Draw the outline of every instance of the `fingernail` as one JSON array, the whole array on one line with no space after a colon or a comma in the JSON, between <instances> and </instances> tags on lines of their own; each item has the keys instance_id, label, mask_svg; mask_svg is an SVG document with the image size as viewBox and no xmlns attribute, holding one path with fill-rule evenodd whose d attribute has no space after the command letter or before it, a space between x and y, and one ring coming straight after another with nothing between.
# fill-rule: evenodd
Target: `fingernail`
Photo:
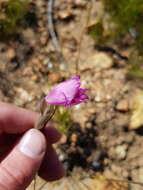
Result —
<instances>
[{"instance_id":1,"label":"fingernail","mask_svg":"<svg viewBox=\"0 0 143 190\"><path fill-rule=\"evenodd\" d=\"M26 132L20 141L18 145L18 149L24 154L30 157L35 158L43 156L46 150L46 142L45 138L41 132L35 129L31 129L27 132Z\"/></svg>"}]
</instances>

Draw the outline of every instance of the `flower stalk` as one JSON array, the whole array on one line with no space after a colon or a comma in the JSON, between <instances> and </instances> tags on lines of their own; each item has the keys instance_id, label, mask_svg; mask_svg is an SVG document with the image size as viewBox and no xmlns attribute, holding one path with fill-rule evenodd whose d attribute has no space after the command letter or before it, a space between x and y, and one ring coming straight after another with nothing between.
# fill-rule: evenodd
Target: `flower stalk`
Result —
<instances>
[{"instance_id":1,"label":"flower stalk","mask_svg":"<svg viewBox=\"0 0 143 190\"><path fill-rule=\"evenodd\" d=\"M51 120L54 115L56 110L56 106L52 105L48 106L50 105L44 104L44 102L46 101L42 100L42 106L40 106L41 108L41 115L38 121L35 125L35 128L39 130L45 127L47 123ZM46 105L46 107L44 106Z\"/></svg>"}]
</instances>

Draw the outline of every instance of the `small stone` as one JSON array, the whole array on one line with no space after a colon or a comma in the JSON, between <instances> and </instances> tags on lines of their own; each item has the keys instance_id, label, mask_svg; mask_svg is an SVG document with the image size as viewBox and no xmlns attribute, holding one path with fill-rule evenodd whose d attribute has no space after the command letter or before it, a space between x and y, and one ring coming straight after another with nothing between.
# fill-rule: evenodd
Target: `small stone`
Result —
<instances>
[{"instance_id":1,"label":"small stone","mask_svg":"<svg viewBox=\"0 0 143 190\"><path fill-rule=\"evenodd\" d=\"M34 64L36 66L40 64L40 61L36 58L38 57L33 57L31 60L31 64Z\"/></svg>"},{"instance_id":2,"label":"small stone","mask_svg":"<svg viewBox=\"0 0 143 190\"><path fill-rule=\"evenodd\" d=\"M33 73L32 68L27 66L28 67L25 67L22 73L23 76L29 76L33 75Z\"/></svg>"},{"instance_id":3,"label":"small stone","mask_svg":"<svg viewBox=\"0 0 143 190\"><path fill-rule=\"evenodd\" d=\"M87 122L86 124L86 128L91 129L92 127L92 123L91 122Z\"/></svg>"},{"instance_id":4,"label":"small stone","mask_svg":"<svg viewBox=\"0 0 143 190\"><path fill-rule=\"evenodd\" d=\"M51 84L59 82L61 78L61 75L56 73L52 73L48 75L48 79Z\"/></svg>"},{"instance_id":5,"label":"small stone","mask_svg":"<svg viewBox=\"0 0 143 190\"><path fill-rule=\"evenodd\" d=\"M60 161L64 161L66 157L66 155L62 153L60 153L59 158Z\"/></svg>"},{"instance_id":6,"label":"small stone","mask_svg":"<svg viewBox=\"0 0 143 190\"><path fill-rule=\"evenodd\" d=\"M67 141L67 136L64 134L63 134L59 142L59 144L65 144Z\"/></svg>"},{"instance_id":7,"label":"small stone","mask_svg":"<svg viewBox=\"0 0 143 190\"><path fill-rule=\"evenodd\" d=\"M84 0L74 0L75 5L78 7L85 7L86 5L86 1Z\"/></svg>"},{"instance_id":8,"label":"small stone","mask_svg":"<svg viewBox=\"0 0 143 190\"><path fill-rule=\"evenodd\" d=\"M143 181L143 168L141 166L139 169L139 181Z\"/></svg>"},{"instance_id":9,"label":"small stone","mask_svg":"<svg viewBox=\"0 0 143 190\"><path fill-rule=\"evenodd\" d=\"M129 111L129 102L127 100L123 99L124 100L119 101L117 105L116 104L116 108L118 111L125 112Z\"/></svg>"},{"instance_id":10,"label":"small stone","mask_svg":"<svg viewBox=\"0 0 143 190\"><path fill-rule=\"evenodd\" d=\"M114 164L111 165L111 170L114 172L112 173L119 174L122 172L122 168L121 167Z\"/></svg>"},{"instance_id":11,"label":"small stone","mask_svg":"<svg viewBox=\"0 0 143 190\"><path fill-rule=\"evenodd\" d=\"M30 60L30 61L33 66L34 64L34 70L38 72L44 73L46 71L44 67L41 63L42 61L41 60L45 58L42 56L38 56L33 58Z\"/></svg>"},{"instance_id":12,"label":"small stone","mask_svg":"<svg viewBox=\"0 0 143 190\"><path fill-rule=\"evenodd\" d=\"M44 62L42 61L46 58L45 57L44 55L38 55L37 59L42 62Z\"/></svg>"},{"instance_id":13,"label":"small stone","mask_svg":"<svg viewBox=\"0 0 143 190\"><path fill-rule=\"evenodd\" d=\"M115 148L114 147L112 147L112 145L111 145L111 148L109 150L108 154L109 154L109 156L111 159L115 159L116 158ZM111 143L112 144L112 143Z\"/></svg>"},{"instance_id":14,"label":"small stone","mask_svg":"<svg viewBox=\"0 0 143 190\"><path fill-rule=\"evenodd\" d=\"M36 44L36 39L34 31L32 29L28 28L29 29L24 30L22 33L24 37L26 40L27 42L28 40L28 42L33 48Z\"/></svg>"},{"instance_id":15,"label":"small stone","mask_svg":"<svg viewBox=\"0 0 143 190\"><path fill-rule=\"evenodd\" d=\"M58 14L59 18L62 19L67 19L73 16L73 12L69 9L69 10L64 11L66 10L62 11L61 10Z\"/></svg>"},{"instance_id":16,"label":"small stone","mask_svg":"<svg viewBox=\"0 0 143 190\"><path fill-rule=\"evenodd\" d=\"M97 53L95 54L88 59L87 62L80 64L81 70L92 69L96 69L98 71L111 68L113 65L113 61L111 57L104 53Z\"/></svg>"},{"instance_id":17,"label":"small stone","mask_svg":"<svg viewBox=\"0 0 143 190\"><path fill-rule=\"evenodd\" d=\"M45 36L41 36L40 39L41 45L46 45L47 41L47 37Z\"/></svg>"},{"instance_id":18,"label":"small stone","mask_svg":"<svg viewBox=\"0 0 143 190\"><path fill-rule=\"evenodd\" d=\"M101 102L102 100L103 99L99 96L97 96L94 98L95 102Z\"/></svg>"},{"instance_id":19,"label":"small stone","mask_svg":"<svg viewBox=\"0 0 143 190\"><path fill-rule=\"evenodd\" d=\"M9 59L10 59L14 58L16 54L14 49L13 48L9 48L7 51L7 55Z\"/></svg>"},{"instance_id":20,"label":"small stone","mask_svg":"<svg viewBox=\"0 0 143 190\"><path fill-rule=\"evenodd\" d=\"M95 113L95 108L94 107L90 107L90 109L88 106L88 113L93 114Z\"/></svg>"},{"instance_id":21,"label":"small stone","mask_svg":"<svg viewBox=\"0 0 143 190\"><path fill-rule=\"evenodd\" d=\"M136 90L138 91L134 92L134 95L130 101L131 101L131 117L130 122L129 129L134 130L132 129L137 129L141 127L142 127L143 123L143 91L141 90Z\"/></svg>"},{"instance_id":22,"label":"small stone","mask_svg":"<svg viewBox=\"0 0 143 190\"><path fill-rule=\"evenodd\" d=\"M31 78L32 81L38 81L39 77L37 75L33 75Z\"/></svg>"},{"instance_id":23,"label":"small stone","mask_svg":"<svg viewBox=\"0 0 143 190\"><path fill-rule=\"evenodd\" d=\"M96 161L92 162L91 166L93 170L100 171L102 168L101 163Z\"/></svg>"},{"instance_id":24,"label":"small stone","mask_svg":"<svg viewBox=\"0 0 143 190\"><path fill-rule=\"evenodd\" d=\"M78 139L78 138L77 134L73 133L71 136L71 139L72 143L76 143Z\"/></svg>"},{"instance_id":25,"label":"small stone","mask_svg":"<svg viewBox=\"0 0 143 190\"><path fill-rule=\"evenodd\" d=\"M128 178L129 176L129 172L127 170L123 170L122 172L122 176L125 178Z\"/></svg>"},{"instance_id":26,"label":"small stone","mask_svg":"<svg viewBox=\"0 0 143 190\"><path fill-rule=\"evenodd\" d=\"M50 59L46 57L43 61L43 65L47 65L48 68L52 68L53 67L53 65L51 62L50 61ZM52 65L52 67L50 67L49 66L50 63Z\"/></svg>"},{"instance_id":27,"label":"small stone","mask_svg":"<svg viewBox=\"0 0 143 190\"><path fill-rule=\"evenodd\" d=\"M62 71L67 71L67 65L63 63L61 65L60 63L59 69Z\"/></svg>"},{"instance_id":28,"label":"small stone","mask_svg":"<svg viewBox=\"0 0 143 190\"><path fill-rule=\"evenodd\" d=\"M112 100L112 98L110 94L107 94L106 97L107 100Z\"/></svg>"},{"instance_id":29,"label":"small stone","mask_svg":"<svg viewBox=\"0 0 143 190\"><path fill-rule=\"evenodd\" d=\"M74 106L74 109L77 110L81 109L81 104L78 104Z\"/></svg>"},{"instance_id":30,"label":"small stone","mask_svg":"<svg viewBox=\"0 0 143 190\"><path fill-rule=\"evenodd\" d=\"M48 63L47 65L48 69L52 69L53 68L53 64L52 63Z\"/></svg>"},{"instance_id":31,"label":"small stone","mask_svg":"<svg viewBox=\"0 0 143 190\"><path fill-rule=\"evenodd\" d=\"M125 145L120 145L116 147L115 152L116 150L116 154L118 158L119 159L124 159L126 156L127 151L126 153L127 146Z\"/></svg>"},{"instance_id":32,"label":"small stone","mask_svg":"<svg viewBox=\"0 0 143 190\"><path fill-rule=\"evenodd\" d=\"M21 88L15 88L15 90L17 93L16 97L15 98L14 103L18 106L22 106L24 104L33 100L33 96L26 91L25 89Z\"/></svg>"}]
</instances>

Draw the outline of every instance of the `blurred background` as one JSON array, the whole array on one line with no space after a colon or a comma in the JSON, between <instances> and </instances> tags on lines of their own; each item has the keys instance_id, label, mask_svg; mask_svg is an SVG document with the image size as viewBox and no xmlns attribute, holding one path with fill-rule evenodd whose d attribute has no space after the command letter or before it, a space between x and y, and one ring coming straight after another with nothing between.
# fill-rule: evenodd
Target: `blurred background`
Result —
<instances>
[{"instance_id":1,"label":"blurred background","mask_svg":"<svg viewBox=\"0 0 143 190\"><path fill-rule=\"evenodd\" d=\"M142 0L39 0L0 0L0 100L9 103L39 112L39 104L41 100L49 91L56 84L63 81L72 76L79 74L81 78L82 87L89 88L88 92L90 99L87 103L81 104L69 109L60 106L53 118L55 125L63 134L60 142L55 147L64 166L66 171L66 176L62 179L56 182L50 183L45 182L38 177L33 181L28 190L92 190L143 190L143 77L143 4Z\"/></svg>"}]
</instances>

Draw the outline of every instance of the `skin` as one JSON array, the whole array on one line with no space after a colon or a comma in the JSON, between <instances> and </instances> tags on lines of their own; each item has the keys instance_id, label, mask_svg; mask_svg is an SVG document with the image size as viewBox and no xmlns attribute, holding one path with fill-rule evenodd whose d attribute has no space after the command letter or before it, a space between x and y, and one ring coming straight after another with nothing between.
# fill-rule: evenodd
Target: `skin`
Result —
<instances>
[{"instance_id":1,"label":"skin","mask_svg":"<svg viewBox=\"0 0 143 190\"><path fill-rule=\"evenodd\" d=\"M52 144L57 142L60 138L59 132L50 124L46 125L46 127L40 131L33 128L33 134L36 134L35 143L37 143L39 138L42 146L43 146L43 151L39 157L31 157L26 155L19 151L19 147L20 141L26 131L30 131L30 129L34 127L35 122L38 120L39 116L38 114L31 111L8 104L0 102L0 189L7 190L24 190L30 183L34 177L37 172L42 178L48 181L51 181L59 179L64 176L64 171L60 162L59 161L55 151L52 146Z\"/></svg>"}]
</instances>

